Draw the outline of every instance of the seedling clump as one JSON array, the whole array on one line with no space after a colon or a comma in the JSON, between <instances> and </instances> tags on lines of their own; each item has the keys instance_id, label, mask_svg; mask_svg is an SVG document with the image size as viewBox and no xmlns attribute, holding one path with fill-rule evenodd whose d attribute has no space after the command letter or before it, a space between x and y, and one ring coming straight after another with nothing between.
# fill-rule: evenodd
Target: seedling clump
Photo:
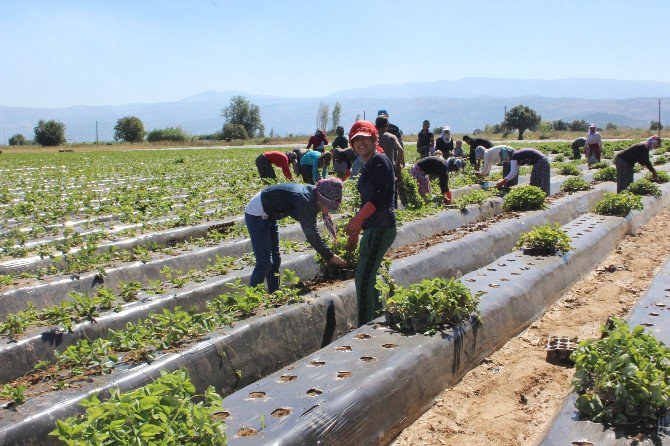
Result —
<instances>
[{"instance_id":1,"label":"seedling clump","mask_svg":"<svg viewBox=\"0 0 670 446\"><path fill-rule=\"evenodd\" d=\"M571 357L575 364L576 372L572 383L579 394L576 404L581 416L596 422L620 424L656 425L657 417L670 407L670 349L651 335L645 333L643 327L637 326L631 331L627 323L617 318L612 318L602 329L603 337L596 340L582 341Z\"/></svg>"},{"instance_id":2,"label":"seedling clump","mask_svg":"<svg viewBox=\"0 0 670 446\"><path fill-rule=\"evenodd\" d=\"M563 231L559 225L546 224L548 225L536 226L527 233L521 235L516 246L526 248L538 250L545 250L566 252L572 249L570 237Z\"/></svg>"},{"instance_id":3,"label":"seedling clump","mask_svg":"<svg viewBox=\"0 0 670 446\"><path fill-rule=\"evenodd\" d=\"M185 369L181 369L171 373L163 371L160 378L144 387L124 393L112 388L110 398L102 403L96 394L82 401L82 406L86 407L86 414L73 416L63 421L57 420L57 429L49 434L66 443L74 445L94 444L117 445L143 444L180 445L219 445L223 446L227 444L224 423L216 418L216 413L221 411L222 399L210 385L202 395L195 395L195 387L191 382ZM204 400L195 404L194 398Z\"/></svg>"},{"instance_id":4,"label":"seedling clump","mask_svg":"<svg viewBox=\"0 0 670 446\"><path fill-rule=\"evenodd\" d=\"M623 217L629 214L633 210L643 210L643 204L640 197L624 190L623 192L618 194L610 193L606 193L604 198L595 206L595 213L601 215L619 216Z\"/></svg>"},{"instance_id":5,"label":"seedling clump","mask_svg":"<svg viewBox=\"0 0 670 446\"><path fill-rule=\"evenodd\" d=\"M631 183L628 189L632 194L643 196L653 196L657 197L661 196L661 192L658 186L652 182L646 179L641 179L632 183Z\"/></svg>"},{"instance_id":6,"label":"seedling clump","mask_svg":"<svg viewBox=\"0 0 670 446\"><path fill-rule=\"evenodd\" d=\"M585 180L580 176L576 177L572 177L567 179L561 186L561 190L564 192L573 192L591 190L591 185Z\"/></svg>"},{"instance_id":7,"label":"seedling clump","mask_svg":"<svg viewBox=\"0 0 670 446\"><path fill-rule=\"evenodd\" d=\"M669 175L667 171L657 171L657 182L660 183L667 183L670 179L670 173ZM652 177L651 173L647 173L644 178L651 181Z\"/></svg>"},{"instance_id":8,"label":"seedling clump","mask_svg":"<svg viewBox=\"0 0 670 446\"><path fill-rule=\"evenodd\" d=\"M612 166L608 166L599 170L599 171L594 174L593 178L597 181L616 181L616 168Z\"/></svg>"},{"instance_id":9,"label":"seedling clump","mask_svg":"<svg viewBox=\"0 0 670 446\"><path fill-rule=\"evenodd\" d=\"M520 186L512 189L504 198L504 209L510 211L526 211L543 209L545 206L545 201L546 195L538 186Z\"/></svg>"},{"instance_id":10,"label":"seedling clump","mask_svg":"<svg viewBox=\"0 0 670 446\"><path fill-rule=\"evenodd\" d=\"M565 175L576 176L580 175L580 170L573 164L565 164L560 167L559 171L560 175Z\"/></svg>"},{"instance_id":11,"label":"seedling clump","mask_svg":"<svg viewBox=\"0 0 670 446\"><path fill-rule=\"evenodd\" d=\"M422 331L429 328L433 330L444 324L452 326L468 318L474 314L479 316L478 306L480 294L473 296L468 288L458 280L452 279L434 278L436 279L426 279L407 288L393 284L389 284L382 281L377 281L377 287L383 295L390 295L386 302L386 310L401 328ZM389 293L392 285L393 292Z\"/></svg>"}]
</instances>

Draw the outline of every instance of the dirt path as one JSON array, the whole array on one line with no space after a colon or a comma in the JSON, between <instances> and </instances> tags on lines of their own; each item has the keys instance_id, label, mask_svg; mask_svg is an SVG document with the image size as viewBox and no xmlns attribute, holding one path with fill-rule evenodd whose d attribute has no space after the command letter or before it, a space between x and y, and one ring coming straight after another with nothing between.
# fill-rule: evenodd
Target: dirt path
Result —
<instances>
[{"instance_id":1,"label":"dirt path","mask_svg":"<svg viewBox=\"0 0 670 446\"><path fill-rule=\"evenodd\" d=\"M610 315L625 316L650 284L656 271L670 254L670 234L667 230L670 208L655 216L637 236L628 236L607 259L574 286L536 322L530 328L510 341L479 366L468 373L458 385L445 391L431 408L396 438L392 446L445 445L485 445L489 446L532 445L539 442L553 415L569 392L573 369L550 364L546 360L544 345L549 335L566 335L587 338L599 336L599 328Z\"/></svg>"}]
</instances>

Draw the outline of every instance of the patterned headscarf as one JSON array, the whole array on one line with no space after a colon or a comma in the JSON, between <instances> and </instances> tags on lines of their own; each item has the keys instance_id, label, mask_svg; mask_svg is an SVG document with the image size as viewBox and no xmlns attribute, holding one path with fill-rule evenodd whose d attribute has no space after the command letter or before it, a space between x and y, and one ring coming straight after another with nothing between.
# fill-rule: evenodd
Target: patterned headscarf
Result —
<instances>
[{"instance_id":1,"label":"patterned headscarf","mask_svg":"<svg viewBox=\"0 0 670 446\"><path fill-rule=\"evenodd\" d=\"M662 142L660 137L658 135L655 135L650 137L643 143L650 149L648 150L652 150L660 147Z\"/></svg>"},{"instance_id":2,"label":"patterned headscarf","mask_svg":"<svg viewBox=\"0 0 670 446\"><path fill-rule=\"evenodd\" d=\"M475 150L475 155L476 159L483 159L485 154L485 148L482 146L477 146Z\"/></svg>"}]
</instances>

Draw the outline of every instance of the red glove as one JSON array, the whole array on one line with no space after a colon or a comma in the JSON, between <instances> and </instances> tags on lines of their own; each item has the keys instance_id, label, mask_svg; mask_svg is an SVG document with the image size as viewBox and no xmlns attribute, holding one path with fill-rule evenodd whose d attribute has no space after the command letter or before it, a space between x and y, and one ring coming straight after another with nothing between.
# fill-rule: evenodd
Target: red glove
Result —
<instances>
[{"instance_id":1,"label":"red glove","mask_svg":"<svg viewBox=\"0 0 670 446\"><path fill-rule=\"evenodd\" d=\"M506 178L503 178L496 183L496 187L501 188L501 187L505 187L507 185L508 181Z\"/></svg>"},{"instance_id":2,"label":"red glove","mask_svg":"<svg viewBox=\"0 0 670 446\"><path fill-rule=\"evenodd\" d=\"M356 216L352 218L346 226L345 229L346 234L351 236L351 235L360 233L362 226L363 222L376 211L376 208L372 202L366 202L364 206L360 209Z\"/></svg>"},{"instance_id":3,"label":"red glove","mask_svg":"<svg viewBox=\"0 0 670 446\"><path fill-rule=\"evenodd\" d=\"M451 205L452 203L452 193L451 191L447 191L444 195L444 204L447 205Z\"/></svg>"}]
</instances>

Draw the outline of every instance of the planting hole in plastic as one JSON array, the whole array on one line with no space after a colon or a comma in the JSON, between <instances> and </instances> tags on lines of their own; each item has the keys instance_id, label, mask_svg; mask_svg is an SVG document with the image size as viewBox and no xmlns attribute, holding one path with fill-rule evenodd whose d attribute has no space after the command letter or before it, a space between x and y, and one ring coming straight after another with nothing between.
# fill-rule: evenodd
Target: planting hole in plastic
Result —
<instances>
[{"instance_id":1,"label":"planting hole in plastic","mask_svg":"<svg viewBox=\"0 0 670 446\"><path fill-rule=\"evenodd\" d=\"M243 427L244 428L239 429L237 433L238 438L239 437L248 437L257 435L257 431L255 430L256 429Z\"/></svg>"},{"instance_id":2,"label":"planting hole in plastic","mask_svg":"<svg viewBox=\"0 0 670 446\"><path fill-rule=\"evenodd\" d=\"M293 381L298 377L294 375L283 375L279 378L278 382L283 383Z\"/></svg>"},{"instance_id":3,"label":"planting hole in plastic","mask_svg":"<svg viewBox=\"0 0 670 446\"><path fill-rule=\"evenodd\" d=\"M382 348L389 349L396 348L399 347L395 344L391 343L387 343L382 345Z\"/></svg>"},{"instance_id":4,"label":"planting hole in plastic","mask_svg":"<svg viewBox=\"0 0 670 446\"><path fill-rule=\"evenodd\" d=\"M278 418L282 418L287 416L291 414L291 409L289 408L279 408L274 410L271 414L272 417Z\"/></svg>"},{"instance_id":5,"label":"planting hole in plastic","mask_svg":"<svg viewBox=\"0 0 670 446\"><path fill-rule=\"evenodd\" d=\"M475 281L477 280L470 278L465 280L468 282L472 282L471 283L477 282Z\"/></svg>"},{"instance_id":6,"label":"planting hole in plastic","mask_svg":"<svg viewBox=\"0 0 670 446\"><path fill-rule=\"evenodd\" d=\"M363 333L364 334L359 334L354 336L354 338L361 339L367 339L371 338L371 336Z\"/></svg>"},{"instance_id":7,"label":"planting hole in plastic","mask_svg":"<svg viewBox=\"0 0 670 446\"><path fill-rule=\"evenodd\" d=\"M345 379L350 377L352 373L348 371L339 371L341 372L337 372L336 379Z\"/></svg>"},{"instance_id":8,"label":"planting hole in plastic","mask_svg":"<svg viewBox=\"0 0 670 446\"><path fill-rule=\"evenodd\" d=\"M213 418L220 421L225 421L230 415L230 413L226 411L220 411L222 412L217 412L212 414L212 418Z\"/></svg>"},{"instance_id":9,"label":"planting hole in plastic","mask_svg":"<svg viewBox=\"0 0 670 446\"><path fill-rule=\"evenodd\" d=\"M320 395L323 393L321 390L314 388L310 388L306 393L308 396L313 397Z\"/></svg>"},{"instance_id":10,"label":"planting hole in plastic","mask_svg":"<svg viewBox=\"0 0 670 446\"><path fill-rule=\"evenodd\" d=\"M264 392L250 392L249 394L249 398L252 399L260 399L268 397L266 396L268 395Z\"/></svg>"},{"instance_id":11,"label":"planting hole in plastic","mask_svg":"<svg viewBox=\"0 0 670 446\"><path fill-rule=\"evenodd\" d=\"M361 361L369 363L377 361L375 357L366 356L362 356L364 357L360 357L360 359Z\"/></svg>"},{"instance_id":12,"label":"planting hole in plastic","mask_svg":"<svg viewBox=\"0 0 670 446\"><path fill-rule=\"evenodd\" d=\"M340 346L335 348L336 351L352 351L352 347L350 346L344 345L346 346Z\"/></svg>"},{"instance_id":13,"label":"planting hole in plastic","mask_svg":"<svg viewBox=\"0 0 670 446\"><path fill-rule=\"evenodd\" d=\"M323 361L312 361L306 366L311 367L317 367L325 365L325 362Z\"/></svg>"}]
</instances>

